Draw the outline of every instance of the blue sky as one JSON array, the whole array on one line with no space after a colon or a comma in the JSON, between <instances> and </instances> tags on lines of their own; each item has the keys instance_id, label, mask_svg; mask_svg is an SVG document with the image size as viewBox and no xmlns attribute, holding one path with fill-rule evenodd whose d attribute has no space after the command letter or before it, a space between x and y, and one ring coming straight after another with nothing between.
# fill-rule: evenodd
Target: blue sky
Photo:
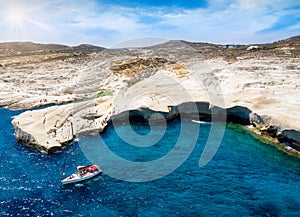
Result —
<instances>
[{"instance_id":1,"label":"blue sky","mask_svg":"<svg viewBox=\"0 0 300 217\"><path fill-rule=\"evenodd\" d=\"M220 44L235 43L251 43L270 42L296 35L300 35L300 2L293 0L230 0L226 1L218 0L142 0L138 1L120 0L6 0L0 0L0 41L31 41L39 43L58 43L70 45L77 45L83 43L87 43L101 46L110 47L128 40L132 42L137 38L145 38L139 41L159 41L163 39L179 39L191 41L216 43Z\"/></svg>"}]
</instances>

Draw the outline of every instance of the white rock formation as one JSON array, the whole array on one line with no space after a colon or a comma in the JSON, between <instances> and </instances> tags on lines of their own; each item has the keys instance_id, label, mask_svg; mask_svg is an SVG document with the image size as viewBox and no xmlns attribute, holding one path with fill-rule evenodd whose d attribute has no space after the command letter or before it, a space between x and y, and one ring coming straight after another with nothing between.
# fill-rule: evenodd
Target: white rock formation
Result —
<instances>
[{"instance_id":1,"label":"white rock formation","mask_svg":"<svg viewBox=\"0 0 300 217\"><path fill-rule=\"evenodd\" d=\"M47 153L51 153L62 149L64 145L69 144L78 134L82 133L101 132L107 124L107 122L111 115L112 96L105 96L97 99L65 105L51 107L39 110L33 110L27 111L14 118L12 122L16 130L15 135L17 139L26 145L30 146Z\"/></svg>"},{"instance_id":2,"label":"white rock formation","mask_svg":"<svg viewBox=\"0 0 300 217\"><path fill-rule=\"evenodd\" d=\"M102 53L88 55L84 61L59 60L52 62L31 63L19 61L17 65L8 65L0 68L0 105L16 109L37 107L41 105L87 99L78 103L25 112L14 118L13 123L16 129L16 136L21 142L29 144L47 152L55 151L72 140L70 125L72 121L75 134L91 131L101 131L112 114L118 114L124 111L145 108L149 108L156 111L169 112L169 106L174 106L186 102L209 102L211 106L226 108L237 106L249 108L252 112L260 115L267 125L276 126L280 131L292 129L300 132L300 117L299 113L300 101L300 55L294 55L292 47L278 48L268 53L261 50L254 52L250 51L237 56L236 61L226 61L219 57L205 58L196 50L183 43L170 42L169 44L145 49L115 50L107 50ZM98 97L100 93L113 96Z\"/></svg>"}]
</instances>

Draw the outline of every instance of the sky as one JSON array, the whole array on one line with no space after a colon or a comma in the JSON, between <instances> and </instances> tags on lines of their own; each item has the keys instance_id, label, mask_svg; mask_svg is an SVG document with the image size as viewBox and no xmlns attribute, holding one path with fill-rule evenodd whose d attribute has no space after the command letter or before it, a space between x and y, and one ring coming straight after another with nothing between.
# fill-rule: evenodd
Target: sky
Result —
<instances>
[{"instance_id":1,"label":"sky","mask_svg":"<svg viewBox=\"0 0 300 217\"><path fill-rule=\"evenodd\" d=\"M296 0L179 0L70 0L0 0L0 42L15 41L29 41L39 43L54 43L70 45L89 44L107 47L116 47L131 43L153 44L167 40L185 40L195 42L206 42L218 44L244 44L272 42L300 34L300 2Z\"/></svg>"}]
</instances>

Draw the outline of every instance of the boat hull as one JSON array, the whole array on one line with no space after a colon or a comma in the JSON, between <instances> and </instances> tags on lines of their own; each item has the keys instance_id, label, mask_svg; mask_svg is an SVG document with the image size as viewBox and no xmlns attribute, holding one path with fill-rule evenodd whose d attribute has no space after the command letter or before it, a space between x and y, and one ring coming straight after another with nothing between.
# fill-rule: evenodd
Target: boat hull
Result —
<instances>
[{"instance_id":1,"label":"boat hull","mask_svg":"<svg viewBox=\"0 0 300 217\"><path fill-rule=\"evenodd\" d=\"M91 174L86 175L82 177L77 174L73 174L70 176L66 178L61 181L62 184L70 184L82 182L93 178L97 176L103 172L100 170L98 170Z\"/></svg>"}]
</instances>

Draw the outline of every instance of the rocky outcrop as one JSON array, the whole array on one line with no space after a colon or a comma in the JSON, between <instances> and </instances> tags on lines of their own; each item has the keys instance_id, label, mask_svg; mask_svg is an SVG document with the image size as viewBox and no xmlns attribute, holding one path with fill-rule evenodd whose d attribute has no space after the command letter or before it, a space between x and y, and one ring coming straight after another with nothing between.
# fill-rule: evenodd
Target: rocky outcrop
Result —
<instances>
[{"instance_id":1,"label":"rocky outcrop","mask_svg":"<svg viewBox=\"0 0 300 217\"><path fill-rule=\"evenodd\" d=\"M203 120L211 121L212 113L222 119L227 112L227 121L242 124L252 124L262 133L296 144L298 140L292 141L290 137L295 134L284 135L285 130L294 130L300 133L300 117L299 112L300 102L296 99L300 98L300 64L299 47L294 44L279 43L271 45L261 45L262 49L258 51L246 51L247 46L230 49L217 45L187 43L179 41L172 41L161 45L145 48L114 50L104 50L100 53L77 54L68 52L44 52L33 55L8 55L1 51L0 68L0 105L15 109L33 108L43 105L61 104L67 102L78 102L80 108L73 112L70 105L56 106L36 111L28 111L16 117L13 121L16 130L32 136L30 141L24 136L19 136L24 143L41 144L48 150L47 141L55 146L63 146L71 141L70 120L74 124L75 134L92 131L100 132L103 128L102 121L107 121L112 116L118 118L126 117L128 110L131 119L148 120L150 117L172 119L184 114L190 118L198 116ZM153 116L157 111L161 112L161 116ZM111 100L104 100L106 96ZM76 118L80 119L76 125ZM233 61L227 61L232 57ZM64 133L60 132L63 127Z\"/></svg>"},{"instance_id":2,"label":"rocky outcrop","mask_svg":"<svg viewBox=\"0 0 300 217\"><path fill-rule=\"evenodd\" d=\"M266 116L262 117L255 113L250 113L250 124L255 127L255 129L259 131L260 133L271 137L277 139L277 141L286 145L298 151L298 156L300 153L300 131L293 130L287 129L282 128L281 124L279 123L275 124L274 120L272 124L272 119Z\"/></svg>"},{"instance_id":3,"label":"rocky outcrop","mask_svg":"<svg viewBox=\"0 0 300 217\"><path fill-rule=\"evenodd\" d=\"M278 138L278 133L279 131L277 126L267 125L264 126L260 128L259 128L261 132L266 134L274 138Z\"/></svg>"},{"instance_id":4,"label":"rocky outcrop","mask_svg":"<svg viewBox=\"0 0 300 217\"><path fill-rule=\"evenodd\" d=\"M257 114L253 112L252 111L249 115L249 120L251 124L255 127L261 128L263 127L265 123L261 116L260 116Z\"/></svg>"},{"instance_id":5,"label":"rocky outcrop","mask_svg":"<svg viewBox=\"0 0 300 217\"><path fill-rule=\"evenodd\" d=\"M233 106L235 107L228 108L227 111L227 120L231 122L245 125L249 125L250 123L250 115L252 111L249 109L245 107L239 106Z\"/></svg>"},{"instance_id":6,"label":"rocky outcrop","mask_svg":"<svg viewBox=\"0 0 300 217\"><path fill-rule=\"evenodd\" d=\"M286 144L299 151L300 151L300 132L295 130L283 130L277 137L279 141Z\"/></svg>"},{"instance_id":7,"label":"rocky outcrop","mask_svg":"<svg viewBox=\"0 0 300 217\"><path fill-rule=\"evenodd\" d=\"M53 153L62 149L62 144L58 143L50 143L49 141L44 144L39 140L37 141L35 138L35 133L30 132L26 132L19 127L17 123L15 126L14 124L15 130L15 134L16 140L20 143L24 145L35 149L42 152L49 154Z\"/></svg>"},{"instance_id":8,"label":"rocky outcrop","mask_svg":"<svg viewBox=\"0 0 300 217\"><path fill-rule=\"evenodd\" d=\"M118 124L137 122L141 123L168 121L180 118L188 120L194 119L204 121L224 121L246 125L252 124L261 133L278 139L279 142L283 143L296 150L300 151L300 132L293 130L282 130L277 126L266 124L262 117L245 107L237 106L226 109L212 106L207 102L188 102L175 106L168 106L168 112L158 111L143 107L117 113L114 112L116 108L112 105L110 97L99 100L91 100L92 102L77 103L72 105L65 105L57 107L53 110L53 107L40 110L26 112L14 118L12 122L15 128L15 134L17 141L27 146L32 147L38 150L49 154L60 150L72 142L77 135L84 133L98 133L103 131L106 125L111 123ZM41 123L34 122L28 122L28 119L38 120L41 122L41 113L44 118L42 123L44 131L41 131ZM52 123L46 123L49 117Z\"/></svg>"},{"instance_id":9,"label":"rocky outcrop","mask_svg":"<svg viewBox=\"0 0 300 217\"><path fill-rule=\"evenodd\" d=\"M14 124L16 140L23 144L49 154L62 149L73 141L76 136L81 133L91 133L93 132L98 133L103 130L112 114L111 107L111 96L107 96L100 98L77 103L65 105L48 107L44 109L27 111L15 117L12 122L13 126Z\"/></svg>"},{"instance_id":10,"label":"rocky outcrop","mask_svg":"<svg viewBox=\"0 0 300 217\"><path fill-rule=\"evenodd\" d=\"M149 121L154 122L158 122L168 120L172 120L176 117L170 117L169 113L165 112L155 111L151 109L147 108L140 108L133 110L125 111L119 114L113 115L109 121L114 123L115 124L134 123L149 123Z\"/></svg>"},{"instance_id":11,"label":"rocky outcrop","mask_svg":"<svg viewBox=\"0 0 300 217\"><path fill-rule=\"evenodd\" d=\"M124 75L128 77L133 77L143 72L148 71L152 71L156 68L159 67L161 68L167 64L168 62L169 61L164 58L156 57L150 57L146 58L137 58L126 60L116 61L111 63L111 67L110 68L114 74L120 75Z\"/></svg>"}]
</instances>

